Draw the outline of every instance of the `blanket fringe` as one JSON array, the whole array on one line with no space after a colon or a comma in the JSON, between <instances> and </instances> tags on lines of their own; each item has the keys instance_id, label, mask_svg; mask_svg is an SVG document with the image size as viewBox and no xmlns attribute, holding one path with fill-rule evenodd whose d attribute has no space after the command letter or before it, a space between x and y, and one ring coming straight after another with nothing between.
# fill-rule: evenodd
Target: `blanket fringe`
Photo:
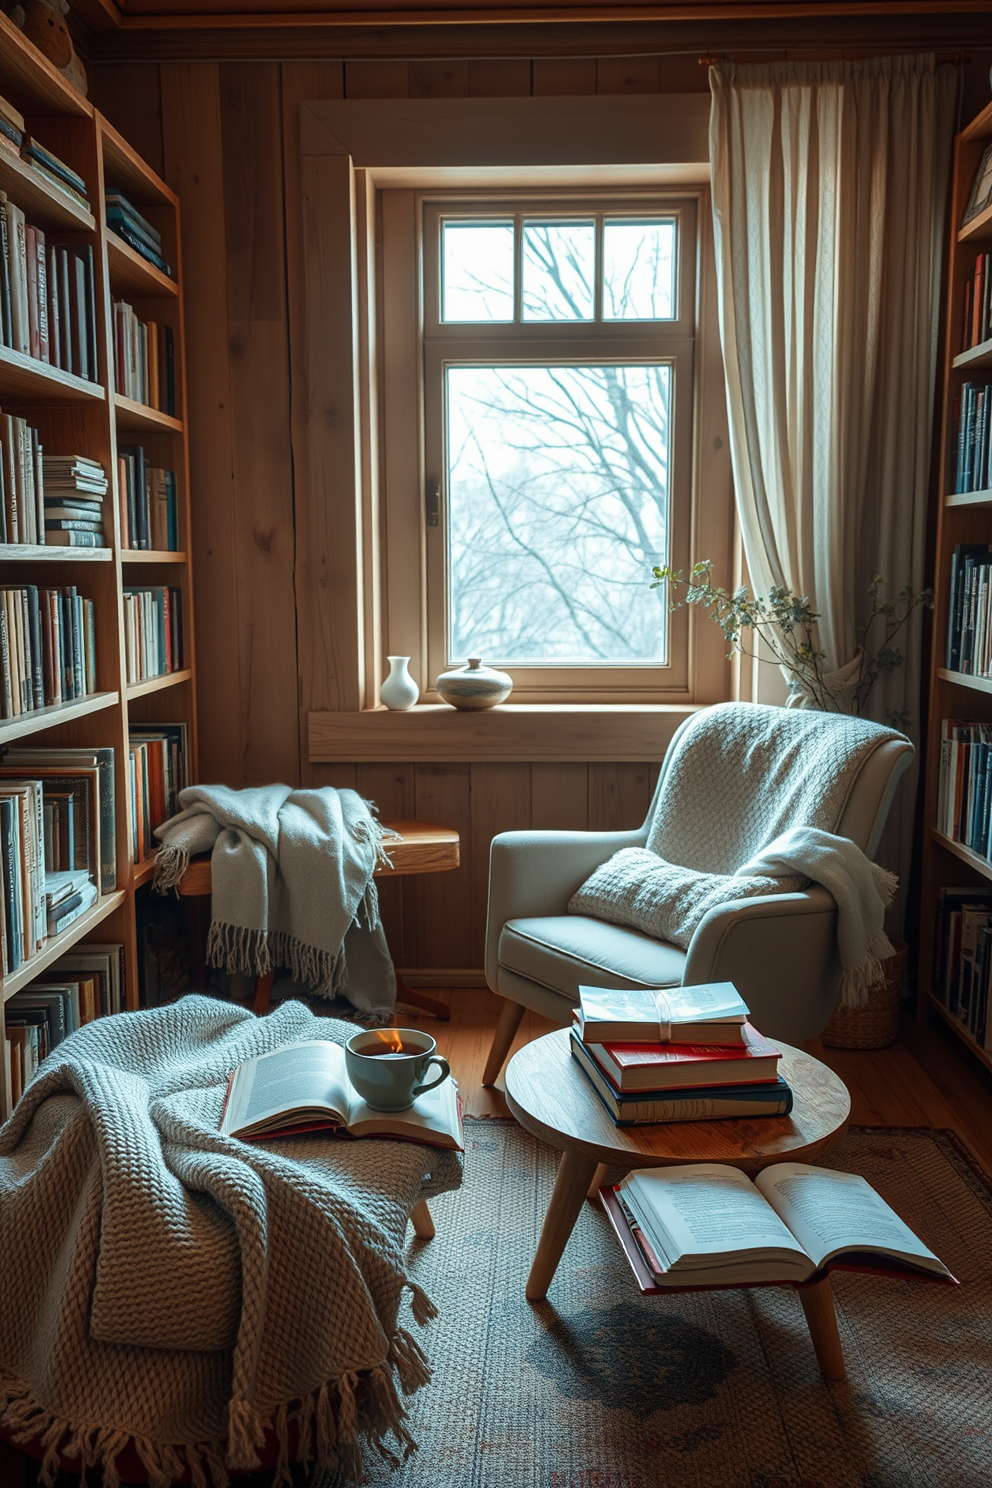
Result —
<instances>
[{"instance_id":1,"label":"blanket fringe","mask_svg":"<svg viewBox=\"0 0 992 1488\"><path fill-rule=\"evenodd\" d=\"M843 971L841 979L841 991L840 1006L847 1008L862 1008L868 1004L872 990L885 980L884 960L894 954L894 949L884 932L879 932L870 939L866 954L860 963Z\"/></svg>"},{"instance_id":2,"label":"blanket fringe","mask_svg":"<svg viewBox=\"0 0 992 1488\"><path fill-rule=\"evenodd\" d=\"M288 970L293 978L326 998L342 993L346 984L347 964L343 945L335 955L284 933L232 925L215 920L211 924L207 940L206 957L208 964L232 974L263 975L279 967Z\"/></svg>"},{"instance_id":3,"label":"blanket fringe","mask_svg":"<svg viewBox=\"0 0 992 1488\"><path fill-rule=\"evenodd\" d=\"M189 865L190 857L189 851L180 846L167 843L163 843L158 849L154 861L153 886L156 891L163 894L171 889L178 890L178 885Z\"/></svg>"}]
</instances>

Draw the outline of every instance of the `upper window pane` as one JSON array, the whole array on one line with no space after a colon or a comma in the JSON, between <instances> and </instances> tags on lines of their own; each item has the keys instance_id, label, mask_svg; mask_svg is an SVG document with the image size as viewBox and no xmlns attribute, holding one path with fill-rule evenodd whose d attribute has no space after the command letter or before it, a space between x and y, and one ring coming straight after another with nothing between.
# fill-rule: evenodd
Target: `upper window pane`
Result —
<instances>
[{"instance_id":1,"label":"upper window pane","mask_svg":"<svg viewBox=\"0 0 992 1488\"><path fill-rule=\"evenodd\" d=\"M514 318L514 226L512 221L490 221L444 222L442 229L441 295L441 317L444 322L512 322Z\"/></svg>"},{"instance_id":2,"label":"upper window pane","mask_svg":"<svg viewBox=\"0 0 992 1488\"><path fill-rule=\"evenodd\" d=\"M525 220L523 227L523 247L522 312L524 321L580 321L593 319L595 307L595 225L593 221L545 223Z\"/></svg>"},{"instance_id":3,"label":"upper window pane","mask_svg":"<svg viewBox=\"0 0 992 1488\"><path fill-rule=\"evenodd\" d=\"M604 281L603 320L669 320L675 317L676 224L674 220L606 221L604 225L603 266Z\"/></svg>"}]
</instances>

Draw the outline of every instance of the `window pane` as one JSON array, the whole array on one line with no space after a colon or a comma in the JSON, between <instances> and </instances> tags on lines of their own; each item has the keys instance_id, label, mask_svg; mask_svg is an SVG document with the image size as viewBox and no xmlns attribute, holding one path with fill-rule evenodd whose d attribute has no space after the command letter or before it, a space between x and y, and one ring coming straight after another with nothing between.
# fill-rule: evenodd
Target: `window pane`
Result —
<instances>
[{"instance_id":1,"label":"window pane","mask_svg":"<svg viewBox=\"0 0 992 1488\"><path fill-rule=\"evenodd\" d=\"M594 317L595 222L549 223L525 221L523 229L523 257L522 290L523 319L529 321L559 321L590 320Z\"/></svg>"},{"instance_id":2,"label":"window pane","mask_svg":"<svg viewBox=\"0 0 992 1488\"><path fill-rule=\"evenodd\" d=\"M668 562L671 364L566 366L448 366L446 376L449 660L474 656L509 665L658 665L666 659L666 609L663 589L650 590L650 567Z\"/></svg>"},{"instance_id":3,"label":"window pane","mask_svg":"<svg viewBox=\"0 0 992 1488\"><path fill-rule=\"evenodd\" d=\"M445 222L442 227L442 321L447 322L505 322L514 320L514 230L512 222L475 221L460 223Z\"/></svg>"},{"instance_id":4,"label":"window pane","mask_svg":"<svg viewBox=\"0 0 992 1488\"><path fill-rule=\"evenodd\" d=\"M604 225L604 281L603 320L641 320L672 319L675 315L675 266L676 226L674 220L607 221Z\"/></svg>"}]
</instances>

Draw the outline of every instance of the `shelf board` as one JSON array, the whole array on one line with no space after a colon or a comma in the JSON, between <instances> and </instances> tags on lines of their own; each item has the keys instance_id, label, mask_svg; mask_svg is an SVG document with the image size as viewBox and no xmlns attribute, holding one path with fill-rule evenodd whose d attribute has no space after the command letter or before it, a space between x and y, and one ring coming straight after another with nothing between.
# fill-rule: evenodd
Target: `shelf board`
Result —
<instances>
[{"instance_id":1,"label":"shelf board","mask_svg":"<svg viewBox=\"0 0 992 1488\"><path fill-rule=\"evenodd\" d=\"M956 355L951 364L955 369L986 365L992 365L992 338Z\"/></svg>"},{"instance_id":2,"label":"shelf board","mask_svg":"<svg viewBox=\"0 0 992 1488\"><path fill-rule=\"evenodd\" d=\"M967 224L959 229L957 237L958 242L962 243L992 236L992 203Z\"/></svg>"},{"instance_id":3,"label":"shelf board","mask_svg":"<svg viewBox=\"0 0 992 1488\"><path fill-rule=\"evenodd\" d=\"M90 118L93 112L92 106L33 45L5 14L0 13L0 91L24 112Z\"/></svg>"},{"instance_id":4,"label":"shelf board","mask_svg":"<svg viewBox=\"0 0 992 1488\"><path fill-rule=\"evenodd\" d=\"M39 953L1 981L4 1001L34 980L112 912L125 903L126 895L123 890L116 890L109 894L99 897L94 905L58 936L51 937Z\"/></svg>"},{"instance_id":5,"label":"shelf board","mask_svg":"<svg viewBox=\"0 0 992 1488\"><path fill-rule=\"evenodd\" d=\"M123 564L135 563L142 564L185 564L188 560L188 554L184 551L177 552L160 550L121 550L121 560Z\"/></svg>"},{"instance_id":6,"label":"shelf board","mask_svg":"<svg viewBox=\"0 0 992 1488\"><path fill-rule=\"evenodd\" d=\"M113 396L118 428L153 431L164 430L181 434L183 430L182 422L166 414L117 393Z\"/></svg>"},{"instance_id":7,"label":"shelf board","mask_svg":"<svg viewBox=\"0 0 992 1488\"><path fill-rule=\"evenodd\" d=\"M97 403L105 401L104 386L86 380L5 346L0 346L0 400L12 396L52 402L84 402Z\"/></svg>"},{"instance_id":8,"label":"shelf board","mask_svg":"<svg viewBox=\"0 0 992 1488\"><path fill-rule=\"evenodd\" d=\"M933 991L928 989L926 995L928 1002L974 1055L985 1064L987 1068L992 1069L992 1055L978 1044L969 1031L950 1011L940 1000Z\"/></svg>"},{"instance_id":9,"label":"shelf board","mask_svg":"<svg viewBox=\"0 0 992 1488\"><path fill-rule=\"evenodd\" d=\"M136 888L151 880L154 872L155 862L155 854L153 856L134 866L132 873L132 887Z\"/></svg>"},{"instance_id":10,"label":"shelf board","mask_svg":"<svg viewBox=\"0 0 992 1488\"><path fill-rule=\"evenodd\" d=\"M988 880L992 880L992 862L978 854L965 845L950 838L935 828L930 830L932 840L970 866Z\"/></svg>"},{"instance_id":11,"label":"shelf board","mask_svg":"<svg viewBox=\"0 0 992 1488\"><path fill-rule=\"evenodd\" d=\"M90 548L80 548L51 545L18 544L0 543L0 560L18 561L57 562L75 561L80 560L84 562L103 562L112 561L113 551L110 547Z\"/></svg>"},{"instance_id":12,"label":"shelf board","mask_svg":"<svg viewBox=\"0 0 992 1488\"><path fill-rule=\"evenodd\" d=\"M182 670L162 675L127 687L127 697L128 701L189 681L192 675L191 669L187 668Z\"/></svg>"},{"instance_id":13,"label":"shelf board","mask_svg":"<svg viewBox=\"0 0 992 1488\"><path fill-rule=\"evenodd\" d=\"M68 193L61 190L57 184L3 147L0 147L0 187L23 210L32 224L47 230L78 230L95 231L96 223L92 213Z\"/></svg>"},{"instance_id":14,"label":"shelf board","mask_svg":"<svg viewBox=\"0 0 992 1488\"><path fill-rule=\"evenodd\" d=\"M25 736L117 705L120 699L118 691L94 693L72 702L54 705L30 711L9 719L0 721L0 747Z\"/></svg>"},{"instance_id":15,"label":"shelf board","mask_svg":"<svg viewBox=\"0 0 992 1488\"><path fill-rule=\"evenodd\" d=\"M941 667L937 671L940 679L970 690L988 694L992 694L992 679L967 674Z\"/></svg>"},{"instance_id":16,"label":"shelf board","mask_svg":"<svg viewBox=\"0 0 992 1488\"><path fill-rule=\"evenodd\" d=\"M179 199L102 114L98 114L97 119L102 141L102 149L107 189L120 188L140 210L143 201L175 208Z\"/></svg>"},{"instance_id":17,"label":"shelf board","mask_svg":"<svg viewBox=\"0 0 992 1488\"><path fill-rule=\"evenodd\" d=\"M945 507L981 507L992 506L992 490L983 490L979 491L951 494L945 498Z\"/></svg>"},{"instance_id":18,"label":"shelf board","mask_svg":"<svg viewBox=\"0 0 992 1488\"><path fill-rule=\"evenodd\" d=\"M108 227L107 240L110 277L114 291L127 291L142 297L161 297L174 298L178 296L179 290L177 283L140 254Z\"/></svg>"}]
</instances>

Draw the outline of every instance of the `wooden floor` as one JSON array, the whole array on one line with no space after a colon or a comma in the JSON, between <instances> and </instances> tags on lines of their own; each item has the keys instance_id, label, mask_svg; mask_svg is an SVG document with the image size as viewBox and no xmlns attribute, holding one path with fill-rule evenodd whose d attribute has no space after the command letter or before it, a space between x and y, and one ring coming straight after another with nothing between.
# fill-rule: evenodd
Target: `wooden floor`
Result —
<instances>
[{"instance_id":1,"label":"wooden floor","mask_svg":"<svg viewBox=\"0 0 992 1488\"><path fill-rule=\"evenodd\" d=\"M852 1124L890 1126L924 1126L953 1129L987 1171L992 1173L992 1075L970 1061L944 1028L920 1025L906 1018L898 1041L887 1049L860 1052L825 1049L816 1041L808 1047L840 1074L852 1094ZM465 989L432 993L450 1004L452 1015L450 1023L402 1010L395 1020L398 1026L421 1026L436 1038L440 1052L448 1058L461 1090L466 1115L508 1116L502 1089L484 1090L481 1077L500 1001L487 991ZM25 1488L23 1459L0 1444L0 1485L4 1488ZM552 1027L545 1020L528 1013L521 1026L514 1049Z\"/></svg>"}]
</instances>

